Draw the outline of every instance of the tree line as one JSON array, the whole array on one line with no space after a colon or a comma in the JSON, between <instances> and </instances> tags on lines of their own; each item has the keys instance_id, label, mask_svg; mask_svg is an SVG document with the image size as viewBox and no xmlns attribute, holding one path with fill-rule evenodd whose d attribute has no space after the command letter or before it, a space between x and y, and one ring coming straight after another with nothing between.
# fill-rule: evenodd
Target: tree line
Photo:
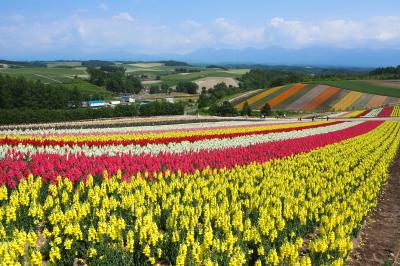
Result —
<instances>
[{"instance_id":1,"label":"tree line","mask_svg":"<svg viewBox=\"0 0 400 266\"><path fill-rule=\"evenodd\" d=\"M85 99L81 92L76 87L71 89L65 87L61 85L51 85L45 84L38 80L36 81L29 80L21 76L17 77L13 77L6 75L0 75L0 109L63 109L80 107L82 103Z\"/></svg>"},{"instance_id":2,"label":"tree line","mask_svg":"<svg viewBox=\"0 0 400 266\"><path fill-rule=\"evenodd\" d=\"M133 93L137 94L143 89L143 85L141 83L139 79L132 74L126 76L126 69L121 66L101 66L100 68L92 67L88 67L87 71L89 75L89 82L98 86L104 86L108 90L115 93Z\"/></svg>"},{"instance_id":3,"label":"tree line","mask_svg":"<svg viewBox=\"0 0 400 266\"><path fill-rule=\"evenodd\" d=\"M92 108L57 109L50 110L46 109L39 109L35 110L31 109L0 109L0 124L4 125L9 124L41 123L50 122L74 121L78 120L104 118L140 116L149 116L172 115L180 115L184 114L184 104L180 103L170 103L163 101L155 101L138 107L135 105L120 105L113 108L109 107L92 109Z\"/></svg>"},{"instance_id":4,"label":"tree line","mask_svg":"<svg viewBox=\"0 0 400 266\"><path fill-rule=\"evenodd\" d=\"M377 68L369 72L370 75L380 76L384 78L391 79L400 79L400 65L396 66L398 67L390 66L392 67L385 67Z\"/></svg>"},{"instance_id":5,"label":"tree line","mask_svg":"<svg viewBox=\"0 0 400 266\"><path fill-rule=\"evenodd\" d=\"M222 82L217 84L212 88L208 89L204 88L204 86L198 100L198 106L199 108L203 108L209 106L211 106L217 103L222 99L227 96L236 94L242 92L246 90L246 88L240 87L227 86L224 82Z\"/></svg>"},{"instance_id":6,"label":"tree line","mask_svg":"<svg viewBox=\"0 0 400 266\"><path fill-rule=\"evenodd\" d=\"M252 69L240 78L239 77L240 86L244 88L259 89L284 85L287 84L300 82L323 81L349 80L370 79L400 79L400 65L396 67L394 66L389 67L377 68L370 71L358 71L346 69L321 69L313 73L308 71L279 69L267 69L259 68Z\"/></svg>"},{"instance_id":7,"label":"tree line","mask_svg":"<svg viewBox=\"0 0 400 266\"><path fill-rule=\"evenodd\" d=\"M294 83L303 81L306 79L306 75L303 73L291 71L275 70L276 69L271 70L263 69L252 69L245 74L239 79L240 83L240 87L244 88L259 89L263 89L263 88L279 86L290 83Z\"/></svg>"}]
</instances>

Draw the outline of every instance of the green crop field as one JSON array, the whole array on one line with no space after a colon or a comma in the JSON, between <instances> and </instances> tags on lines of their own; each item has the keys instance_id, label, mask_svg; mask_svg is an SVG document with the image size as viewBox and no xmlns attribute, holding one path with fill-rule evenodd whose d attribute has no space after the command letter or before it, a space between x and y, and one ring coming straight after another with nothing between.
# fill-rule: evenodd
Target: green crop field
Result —
<instances>
[{"instance_id":1,"label":"green crop field","mask_svg":"<svg viewBox=\"0 0 400 266\"><path fill-rule=\"evenodd\" d=\"M358 80L340 80L338 81L320 81L314 82L312 83L318 84L322 84L326 85L333 86L349 90L362 92L377 95L396 97L400 98L400 89L394 88L395 87L390 87L379 84L373 84L368 81Z\"/></svg>"},{"instance_id":2,"label":"green crop field","mask_svg":"<svg viewBox=\"0 0 400 266\"><path fill-rule=\"evenodd\" d=\"M238 78L250 70L248 69L230 69L226 70L218 68L206 68L199 66L166 66L160 63L141 63L139 64L117 64L126 68L126 73L141 76L146 76L145 80L154 80L158 77L160 77L162 82L164 82L171 86L174 86L183 81L195 81L199 79L210 77L227 77ZM29 79L40 80L45 83L69 83L74 81L74 77L87 78L86 68L82 67L82 63L77 61L72 61L70 62L49 62L47 67L29 67L7 68L0 68L0 74L2 73L14 76L23 76ZM197 72L183 73L176 73L175 69L201 70Z\"/></svg>"},{"instance_id":3,"label":"green crop field","mask_svg":"<svg viewBox=\"0 0 400 266\"><path fill-rule=\"evenodd\" d=\"M94 98L109 99L113 97L112 93L104 88L91 84L87 81L88 75L85 66L82 66L82 62L76 61L61 62L56 61L52 62L47 62L47 67L39 67L35 66L29 67L24 67L0 68L0 74L4 74L12 76L22 76L28 79L35 80L39 80L46 84L58 84L70 89L77 87L86 99L90 99ZM116 65L126 67L126 74L133 74L141 78L144 85L165 83L171 86L176 86L179 82L188 81L195 81L206 78L223 78L227 77L234 78L238 78L250 70L248 68L236 69L206 68L203 66L166 66L161 63L140 63L136 64L120 63L116 63ZM177 73L175 69L180 69L180 71L189 71L190 73ZM196 70L196 72L190 72L190 71Z\"/></svg>"},{"instance_id":4,"label":"green crop field","mask_svg":"<svg viewBox=\"0 0 400 266\"><path fill-rule=\"evenodd\" d=\"M204 70L199 72L185 73L174 74L163 76L161 76L161 80L171 86L173 86L180 82L185 81L193 81L204 78L209 77L228 77L237 78L241 76L241 74L222 70L219 69L217 70L212 69L214 70Z\"/></svg>"},{"instance_id":5,"label":"green crop field","mask_svg":"<svg viewBox=\"0 0 400 266\"><path fill-rule=\"evenodd\" d=\"M62 83L69 82L73 81L75 75L86 75L85 69L79 68L67 68L61 67L63 68L51 67L46 68L44 67L21 67L19 68L6 68L0 69L0 74L2 73L7 74L11 76L23 76L29 79L40 80L44 83Z\"/></svg>"},{"instance_id":6,"label":"green crop field","mask_svg":"<svg viewBox=\"0 0 400 266\"><path fill-rule=\"evenodd\" d=\"M67 62L52 62L47 64L48 67L62 67L66 68L71 67L71 68L75 67L79 67L83 64L81 62L77 61L69 61Z\"/></svg>"},{"instance_id":7,"label":"green crop field","mask_svg":"<svg viewBox=\"0 0 400 266\"><path fill-rule=\"evenodd\" d=\"M225 71L232 74L243 75L250 71L250 69L228 69L230 70Z\"/></svg>"}]
</instances>

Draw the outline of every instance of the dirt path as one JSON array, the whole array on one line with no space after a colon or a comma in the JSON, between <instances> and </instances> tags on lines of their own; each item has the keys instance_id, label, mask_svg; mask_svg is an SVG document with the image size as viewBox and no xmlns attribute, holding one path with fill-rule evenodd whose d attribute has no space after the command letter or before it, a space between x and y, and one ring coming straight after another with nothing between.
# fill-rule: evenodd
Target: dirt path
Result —
<instances>
[{"instance_id":1,"label":"dirt path","mask_svg":"<svg viewBox=\"0 0 400 266\"><path fill-rule=\"evenodd\" d=\"M61 81L54 79L43 75L37 74L33 74L39 77L46 78L46 79L51 80L58 83L63 83Z\"/></svg>"},{"instance_id":2,"label":"dirt path","mask_svg":"<svg viewBox=\"0 0 400 266\"><path fill-rule=\"evenodd\" d=\"M395 160L390 170L390 177L384 192L382 194L376 209L369 215L366 222L362 228L358 239L348 261L348 265L382 265L389 261L397 261L397 263L392 265L400 265L400 261L399 255L400 251L400 149Z\"/></svg>"}]
</instances>

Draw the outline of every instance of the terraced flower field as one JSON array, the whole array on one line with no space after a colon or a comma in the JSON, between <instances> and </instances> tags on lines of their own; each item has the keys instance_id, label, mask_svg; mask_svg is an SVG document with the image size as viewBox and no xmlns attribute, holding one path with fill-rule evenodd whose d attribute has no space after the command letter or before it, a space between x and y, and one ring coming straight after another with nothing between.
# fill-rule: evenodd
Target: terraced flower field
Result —
<instances>
[{"instance_id":1,"label":"terraced flower field","mask_svg":"<svg viewBox=\"0 0 400 266\"><path fill-rule=\"evenodd\" d=\"M353 110L365 109L393 103L400 103L400 98L376 95L355 91L351 91L326 85L314 84L306 84L301 83L291 85L272 88L264 90L255 95L251 95L246 98L241 98L242 102L237 103L235 107L240 110L246 100L252 108L258 110L266 103L268 102L273 109L285 110L324 111L328 111L332 110L336 111Z\"/></svg>"},{"instance_id":2,"label":"terraced flower field","mask_svg":"<svg viewBox=\"0 0 400 266\"><path fill-rule=\"evenodd\" d=\"M398 149L400 141L400 122L371 120L271 124L267 122L231 121L142 127L38 129L4 129L0 131L0 240L0 260L5 265L67 265L78 264L149 265L153 264L198 265L344 265L353 246L352 238L377 203L378 195L388 179L388 169ZM287 89L286 97L300 89L301 85ZM337 93L334 89L329 94Z\"/></svg>"},{"instance_id":3,"label":"terraced flower field","mask_svg":"<svg viewBox=\"0 0 400 266\"><path fill-rule=\"evenodd\" d=\"M390 117L400 117L400 105L395 105L397 106L385 106L380 108L370 109L358 111L347 112L341 113L335 116L337 118L361 118Z\"/></svg>"}]
</instances>

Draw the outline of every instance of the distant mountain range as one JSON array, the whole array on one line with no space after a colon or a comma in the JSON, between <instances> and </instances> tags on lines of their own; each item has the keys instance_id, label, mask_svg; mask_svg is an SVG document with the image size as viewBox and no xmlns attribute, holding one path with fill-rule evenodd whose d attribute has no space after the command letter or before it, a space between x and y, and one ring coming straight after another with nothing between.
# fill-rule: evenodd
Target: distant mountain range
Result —
<instances>
[{"instance_id":1,"label":"distant mountain range","mask_svg":"<svg viewBox=\"0 0 400 266\"><path fill-rule=\"evenodd\" d=\"M280 48L254 49L250 48L241 50L215 50L211 49L199 50L193 53L187 55L179 59L188 61L214 63L247 63L270 64L297 65L324 66L369 67L374 67L396 65L400 65L400 49L383 50L367 49L352 49L322 48L315 47L293 50Z\"/></svg>"},{"instance_id":2,"label":"distant mountain range","mask_svg":"<svg viewBox=\"0 0 400 266\"><path fill-rule=\"evenodd\" d=\"M215 63L236 64L259 64L282 65L323 66L327 67L332 66L336 67L340 66L347 67L375 67L396 65L400 65L400 49L353 49L313 47L300 49L287 49L276 47L272 47L264 49L247 48L239 50L229 49L201 49L185 55L175 54L161 54L153 55L137 54L118 51L111 51L106 53L92 54L81 54L78 50L69 54L59 53L52 55L47 54L37 55L27 55L11 56L7 58L7 55L0 56L10 60L54 60L58 59L71 60L88 60L92 59L109 60L139 60L144 61L173 60L186 61L192 63L217 64Z\"/></svg>"}]
</instances>

